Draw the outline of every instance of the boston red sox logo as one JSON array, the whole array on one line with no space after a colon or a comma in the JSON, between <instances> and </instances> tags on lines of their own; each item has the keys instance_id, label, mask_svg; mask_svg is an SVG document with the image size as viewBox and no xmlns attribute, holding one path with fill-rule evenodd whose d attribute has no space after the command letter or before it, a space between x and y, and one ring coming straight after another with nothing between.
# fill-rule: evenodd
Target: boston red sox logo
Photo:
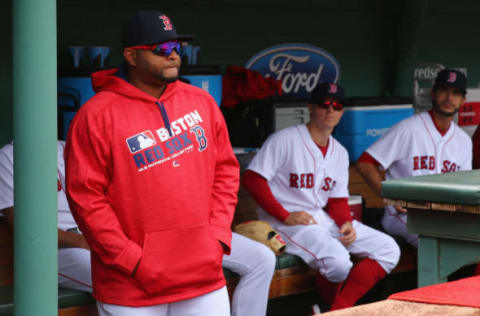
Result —
<instances>
[{"instance_id":1,"label":"boston red sox logo","mask_svg":"<svg viewBox=\"0 0 480 316\"><path fill-rule=\"evenodd\" d=\"M414 171L419 170L435 170L436 166L436 160L435 156L431 156L425 155L423 156L414 156L413 159L413 169ZM455 163L448 160L444 160L441 165L442 167L441 172L444 173L455 172L461 170L460 166Z\"/></svg>"},{"instance_id":2,"label":"boston red sox logo","mask_svg":"<svg viewBox=\"0 0 480 316\"><path fill-rule=\"evenodd\" d=\"M443 167L441 171L443 173L455 172L460 170L461 169L459 165L458 165L454 162L452 162L448 160L444 160L442 165Z\"/></svg>"},{"instance_id":3,"label":"boston red sox logo","mask_svg":"<svg viewBox=\"0 0 480 316\"><path fill-rule=\"evenodd\" d=\"M322 187L320 188L324 191L328 191L332 190L336 183L337 182L332 179L333 178L328 177L324 178L324 183Z\"/></svg>"},{"instance_id":4,"label":"boston red sox logo","mask_svg":"<svg viewBox=\"0 0 480 316\"><path fill-rule=\"evenodd\" d=\"M414 156L413 159L413 170L421 170L419 169L428 170L434 170L436 165L435 156L430 156L424 155L426 156Z\"/></svg>"},{"instance_id":5,"label":"boston red sox logo","mask_svg":"<svg viewBox=\"0 0 480 316\"><path fill-rule=\"evenodd\" d=\"M199 145L198 151L201 152L205 150L207 148L208 144L207 138L206 138L204 129L200 126L194 126L194 127L190 129L190 132L195 134L197 141Z\"/></svg>"},{"instance_id":6,"label":"boston red sox logo","mask_svg":"<svg viewBox=\"0 0 480 316\"><path fill-rule=\"evenodd\" d=\"M170 31L174 29L173 28L169 18L165 15L160 16L158 17L163 21L164 27L163 29L166 31Z\"/></svg>"},{"instance_id":7,"label":"boston red sox logo","mask_svg":"<svg viewBox=\"0 0 480 316\"><path fill-rule=\"evenodd\" d=\"M448 77L447 82L454 83L456 81L457 75L455 72L450 72L449 75L449 79Z\"/></svg>"},{"instance_id":8,"label":"boston red sox logo","mask_svg":"<svg viewBox=\"0 0 480 316\"><path fill-rule=\"evenodd\" d=\"M328 92L332 94L336 94L338 89L336 85L334 84L329 84L329 90Z\"/></svg>"},{"instance_id":9,"label":"boston red sox logo","mask_svg":"<svg viewBox=\"0 0 480 316\"><path fill-rule=\"evenodd\" d=\"M294 173L290 173L290 178L289 180L291 189L292 188L306 188L310 189L313 188L314 184L314 176L312 173L304 174L306 173L298 174Z\"/></svg>"}]
</instances>

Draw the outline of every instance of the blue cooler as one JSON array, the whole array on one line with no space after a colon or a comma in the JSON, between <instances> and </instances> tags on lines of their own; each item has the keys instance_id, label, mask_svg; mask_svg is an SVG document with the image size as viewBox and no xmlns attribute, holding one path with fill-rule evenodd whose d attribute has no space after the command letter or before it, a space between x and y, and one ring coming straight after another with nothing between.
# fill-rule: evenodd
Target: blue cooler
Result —
<instances>
[{"instance_id":1,"label":"blue cooler","mask_svg":"<svg viewBox=\"0 0 480 316\"><path fill-rule=\"evenodd\" d=\"M66 139L66 137L70 123L76 113L80 107L82 105L92 97L95 93L92 87L91 78L89 77L62 77L58 79L58 101L59 127L60 131L59 138Z\"/></svg>"},{"instance_id":2,"label":"blue cooler","mask_svg":"<svg viewBox=\"0 0 480 316\"><path fill-rule=\"evenodd\" d=\"M220 106L222 98L222 79L221 70L219 66L206 66L190 65L186 65L181 67L181 78L186 79L189 83L202 89L209 93L215 100L218 106Z\"/></svg>"},{"instance_id":3,"label":"blue cooler","mask_svg":"<svg viewBox=\"0 0 480 316\"><path fill-rule=\"evenodd\" d=\"M347 149L351 161L356 161L365 150L378 139L388 131L388 129L400 121L413 115L414 111L411 99L407 98L395 98L391 99L385 98L380 98L376 99L370 98L366 99L354 99L350 100L351 106L345 107L344 113L342 119L333 132L333 136Z\"/></svg>"}]
</instances>

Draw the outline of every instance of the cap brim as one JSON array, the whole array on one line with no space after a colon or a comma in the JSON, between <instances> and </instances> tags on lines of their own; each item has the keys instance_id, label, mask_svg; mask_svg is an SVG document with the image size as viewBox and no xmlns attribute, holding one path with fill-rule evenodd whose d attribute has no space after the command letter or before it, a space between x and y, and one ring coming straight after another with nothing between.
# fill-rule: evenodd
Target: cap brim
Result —
<instances>
[{"instance_id":1,"label":"cap brim","mask_svg":"<svg viewBox=\"0 0 480 316\"><path fill-rule=\"evenodd\" d=\"M345 97L340 97L326 96L324 97L320 97L310 98L309 103L314 104L318 104L322 103L327 99L333 99L340 103L344 104L345 102Z\"/></svg>"},{"instance_id":2,"label":"cap brim","mask_svg":"<svg viewBox=\"0 0 480 316\"><path fill-rule=\"evenodd\" d=\"M436 86L441 86L441 85L449 87L455 88L461 91L465 96L467 93L466 89L464 89L452 83L444 82L441 83L437 83Z\"/></svg>"},{"instance_id":3,"label":"cap brim","mask_svg":"<svg viewBox=\"0 0 480 316\"><path fill-rule=\"evenodd\" d=\"M178 35L176 39L176 40L184 42L189 42L194 40L195 36L193 35Z\"/></svg>"}]
</instances>

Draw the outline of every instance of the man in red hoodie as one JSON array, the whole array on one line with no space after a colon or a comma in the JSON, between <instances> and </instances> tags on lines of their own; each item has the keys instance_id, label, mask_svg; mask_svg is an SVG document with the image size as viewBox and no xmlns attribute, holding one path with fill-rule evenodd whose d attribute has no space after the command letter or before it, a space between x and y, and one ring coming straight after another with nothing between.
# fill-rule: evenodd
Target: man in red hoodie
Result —
<instances>
[{"instance_id":1,"label":"man in red hoodie","mask_svg":"<svg viewBox=\"0 0 480 316\"><path fill-rule=\"evenodd\" d=\"M179 36L167 15L153 11L139 11L130 22L125 35L124 52L125 65L118 69L100 71L92 75L93 86L97 94L80 109L70 127L66 150L67 193L72 212L91 249L93 292L101 315L229 315L228 296L222 269L222 255L230 253L231 233L230 226L237 198L239 167L231 147L223 117L213 98L201 89L178 81L180 62L179 51L181 42L191 40L192 36Z\"/></svg>"}]
</instances>

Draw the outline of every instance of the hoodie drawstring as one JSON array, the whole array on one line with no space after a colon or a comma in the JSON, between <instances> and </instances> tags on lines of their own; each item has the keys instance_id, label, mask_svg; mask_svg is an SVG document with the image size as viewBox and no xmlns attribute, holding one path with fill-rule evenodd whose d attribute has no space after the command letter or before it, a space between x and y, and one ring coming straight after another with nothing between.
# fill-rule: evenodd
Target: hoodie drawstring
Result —
<instances>
[{"instance_id":1,"label":"hoodie drawstring","mask_svg":"<svg viewBox=\"0 0 480 316\"><path fill-rule=\"evenodd\" d=\"M173 134L171 130L170 122L165 108L164 104L157 101L156 102L160 110L164 124L171 138L173 135Z\"/></svg>"}]
</instances>

